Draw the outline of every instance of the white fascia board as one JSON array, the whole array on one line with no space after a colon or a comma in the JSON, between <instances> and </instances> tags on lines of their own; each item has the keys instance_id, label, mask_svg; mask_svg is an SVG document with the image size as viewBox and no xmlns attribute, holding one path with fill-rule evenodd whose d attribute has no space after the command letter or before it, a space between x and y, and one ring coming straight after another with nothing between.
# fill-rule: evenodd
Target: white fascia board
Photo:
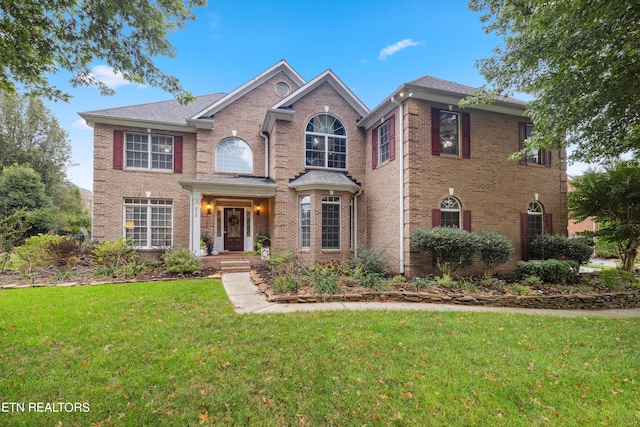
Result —
<instances>
[{"instance_id":1,"label":"white fascia board","mask_svg":"<svg viewBox=\"0 0 640 427\"><path fill-rule=\"evenodd\" d=\"M198 129L185 125L175 124L164 122L160 122L140 119L126 118L121 118L109 116L104 116L86 113L78 113L88 123L95 123L130 127L147 128L188 133L196 133Z\"/></svg>"},{"instance_id":2,"label":"white fascia board","mask_svg":"<svg viewBox=\"0 0 640 427\"><path fill-rule=\"evenodd\" d=\"M262 83L282 71L284 71L297 85L303 86L306 82L286 61L282 60L270 68L223 97L210 106L191 117L191 119L197 119L204 115L211 115L215 113L233 102L249 92Z\"/></svg>"},{"instance_id":3,"label":"white fascia board","mask_svg":"<svg viewBox=\"0 0 640 427\"><path fill-rule=\"evenodd\" d=\"M369 112L368 108L359 100L351 90L347 88L341 80L329 69L328 69L294 92L273 106L274 110L281 107L286 107L294 103L322 84L326 82L330 84L358 113L364 116Z\"/></svg>"},{"instance_id":4,"label":"white fascia board","mask_svg":"<svg viewBox=\"0 0 640 427\"><path fill-rule=\"evenodd\" d=\"M356 184L339 184L317 183L312 182L297 184L294 182L287 185L294 189L299 192L299 191L316 190L322 190L347 191L353 194L360 190L360 186Z\"/></svg>"},{"instance_id":5,"label":"white fascia board","mask_svg":"<svg viewBox=\"0 0 640 427\"><path fill-rule=\"evenodd\" d=\"M230 196L274 197L276 193L277 184L253 184L231 183L227 182L223 183L192 180L179 180L178 183L185 189L192 191L199 191L203 193Z\"/></svg>"},{"instance_id":6,"label":"white fascia board","mask_svg":"<svg viewBox=\"0 0 640 427\"><path fill-rule=\"evenodd\" d=\"M358 126L366 130L379 123L380 119L384 117L388 114L397 109L397 106L390 101L390 98L386 98L388 99L382 103L374 110L368 115L358 123Z\"/></svg>"},{"instance_id":7,"label":"white fascia board","mask_svg":"<svg viewBox=\"0 0 640 427\"><path fill-rule=\"evenodd\" d=\"M263 119L261 127L261 133L270 133L274 125L276 120L279 120L291 122L296 111L292 110L276 109L271 108L266 110Z\"/></svg>"},{"instance_id":8,"label":"white fascia board","mask_svg":"<svg viewBox=\"0 0 640 427\"><path fill-rule=\"evenodd\" d=\"M212 130L214 127L214 121L210 119L186 119L187 123L192 127L193 127L197 129L205 129Z\"/></svg>"}]
</instances>

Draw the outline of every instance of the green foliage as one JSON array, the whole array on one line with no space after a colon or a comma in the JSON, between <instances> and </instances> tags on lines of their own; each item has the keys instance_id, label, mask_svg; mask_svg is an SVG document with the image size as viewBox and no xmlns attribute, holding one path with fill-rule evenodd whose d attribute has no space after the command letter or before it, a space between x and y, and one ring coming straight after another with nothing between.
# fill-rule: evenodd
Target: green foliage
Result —
<instances>
[{"instance_id":1,"label":"green foliage","mask_svg":"<svg viewBox=\"0 0 640 427\"><path fill-rule=\"evenodd\" d=\"M581 265L588 262L593 252L590 242L587 238L582 237L570 238L560 235L540 234L533 239L531 243L531 248L535 253L540 255L542 259L564 259L573 261Z\"/></svg>"},{"instance_id":2,"label":"green foliage","mask_svg":"<svg viewBox=\"0 0 640 427\"><path fill-rule=\"evenodd\" d=\"M544 147L552 149L562 146L574 146L572 158L592 163L607 158L616 158L629 151L637 153L640 148L640 122L637 116L637 107L640 103L640 63L637 59L640 43L636 30L640 24L640 9L627 0L612 0L605 2L562 0L550 2L535 2L515 0L471 0L469 7L474 11L481 12L485 31L497 35L500 41L492 57L480 60L477 65L487 83L479 95L467 101L465 106L497 96L524 92L534 99L527 103L527 116L533 118L537 134L526 143L530 149Z\"/></svg>"},{"instance_id":3,"label":"green foliage","mask_svg":"<svg viewBox=\"0 0 640 427\"><path fill-rule=\"evenodd\" d=\"M269 241L269 236L264 234L257 233L255 236L255 240L254 245L255 250L259 252L260 249L264 246L267 241Z\"/></svg>"},{"instance_id":4,"label":"green foliage","mask_svg":"<svg viewBox=\"0 0 640 427\"><path fill-rule=\"evenodd\" d=\"M83 249L75 239L68 237L61 237L63 238L51 241L46 249L51 259L53 265L58 266L71 266L75 265L82 254Z\"/></svg>"},{"instance_id":5,"label":"green foliage","mask_svg":"<svg viewBox=\"0 0 640 427\"><path fill-rule=\"evenodd\" d=\"M295 259L293 251L289 250L285 250L283 251L271 251L269 259L265 261L264 265L268 268L275 271L279 270L288 264L292 263Z\"/></svg>"},{"instance_id":6,"label":"green foliage","mask_svg":"<svg viewBox=\"0 0 640 427\"><path fill-rule=\"evenodd\" d=\"M4 270L11 257L11 254L14 248L22 242L26 231L26 227L23 220L24 211L19 211L11 215L3 217L0 217L0 271Z\"/></svg>"},{"instance_id":7,"label":"green foliage","mask_svg":"<svg viewBox=\"0 0 640 427\"><path fill-rule=\"evenodd\" d=\"M148 270L150 265L148 262L135 262L135 261L123 267L122 268L125 275L128 276L136 277L142 273Z\"/></svg>"},{"instance_id":8,"label":"green foliage","mask_svg":"<svg viewBox=\"0 0 640 427\"><path fill-rule=\"evenodd\" d=\"M516 283L514 283L511 287L515 295L525 296L530 295L532 289L528 286Z\"/></svg>"},{"instance_id":9,"label":"green foliage","mask_svg":"<svg viewBox=\"0 0 640 427\"><path fill-rule=\"evenodd\" d=\"M299 280L297 276L292 274L283 274L275 277L274 281L273 290L276 294L293 293L297 292L300 286Z\"/></svg>"},{"instance_id":10,"label":"green foliage","mask_svg":"<svg viewBox=\"0 0 640 427\"><path fill-rule=\"evenodd\" d=\"M74 277L74 273L71 271L63 269L57 269L53 276L53 279L59 282L60 282L66 281Z\"/></svg>"},{"instance_id":11,"label":"green foliage","mask_svg":"<svg viewBox=\"0 0 640 427\"><path fill-rule=\"evenodd\" d=\"M542 279L537 276L533 275L526 277L522 280L522 284L523 284L530 287L538 287L542 285L543 285L543 283Z\"/></svg>"},{"instance_id":12,"label":"green foliage","mask_svg":"<svg viewBox=\"0 0 640 427\"><path fill-rule=\"evenodd\" d=\"M189 9L206 5L206 0L171 0L129 3L114 0L67 2L31 2L23 0L16 0L3 5L0 26L6 40L2 45L0 57L4 70L0 77L0 92L14 92L18 86L25 88L28 92L41 95L51 99L68 101L70 96L49 82L50 72L61 70L71 73L71 86L97 86L102 94L112 94L113 90L99 81L90 68L97 61L104 62L118 71L129 81L161 88L171 93L182 102L191 100L192 96L182 88L175 77L164 74L153 62L155 56L175 57L175 49L168 40L168 35L183 27L187 21L194 20L196 15Z\"/></svg>"},{"instance_id":13,"label":"green foliage","mask_svg":"<svg viewBox=\"0 0 640 427\"><path fill-rule=\"evenodd\" d=\"M514 253L514 249L512 243L505 237L497 232L481 230L473 233L477 239L478 253L483 264L484 278L491 278L495 273L496 268L500 265L506 263Z\"/></svg>"},{"instance_id":14,"label":"green foliage","mask_svg":"<svg viewBox=\"0 0 640 427\"><path fill-rule=\"evenodd\" d=\"M602 172L589 171L573 180L574 191L570 192L568 198L568 205L573 219L580 221L590 216L596 222L600 223L600 228L595 234L599 239L616 244L624 269L628 271L633 270L640 240L640 168L636 162L619 162Z\"/></svg>"},{"instance_id":15,"label":"green foliage","mask_svg":"<svg viewBox=\"0 0 640 427\"><path fill-rule=\"evenodd\" d=\"M386 253L386 249L380 249L370 248L362 246L358 248L358 252L357 256L353 258L353 265L362 267L367 274L374 274L383 276L388 273L389 259Z\"/></svg>"},{"instance_id":16,"label":"green foliage","mask_svg":"<svg viewBox=\"0 0 640 427\"><path fill-rule=\"evenodd\" d=\"M415 278L410 282L419 290L431 290L433 286L433 282L430 278L429 276L422 276L424 277Z\"/></svg>"},{"instance_id":17,"label":"green foliage","mask_svg":"<svg viewBox=\"0 0 640 427\"><path fill-rule=\"evenodd\" d=\"M383 291L389 288L383 280L383 276L379 274L372 273L370 274L366 274L359 279L358 282L362 287L368 288L375 291Z\"/></svg>"},{"instance_id":18,"label":"green foliage","mask_svg":"<svg viewBox=\"0 0 640 427\"><path fill-rule=\"evenodd\" d=\"M419 230L414 233L411 238L411 242L413 246L423 251L431 254L435 259L437 266L444 275L452 276L460 268L471 263L474 255L478 248L477 240L474 235L458 228L448 227L435 227L435 228Z\"/></svg>"},{"instance_id":19,"label":"green foliage","mask_svg":"<svg viewBox=\"0 0 640 427\"><path fill-rule=\"evenodd\" d=\"M516 268L513 273L514 280L520 281L534 275L545 283L554 284L562 284L576 282L578 279L579 268L578 264L572 261L551 259L543 261L522 261L518 262Z\"/></svg>"},{"instance_id":20,"label":"green foliage","mask_svg":"<svg viewBox=\"0 0 640 427\"><path fill-rule=\"evenodd\" d=\"M61 234L73 235L77 235L81 227L91 229L91 217L84 205L81 196L79 188L69 182L65 182L54 189L53 203L55 208L55 220L57 232Z\"/></svg>"},{"instance_id":21,"label":"green foliage","mask_svg":"<svg viewBox=\"0 0 640 427\"><path fill-rule=\"evenodd\" d=\"M25 267L28 272L32 272L34 268L49 266L54 264L54 257L49 249L53 246L61 244L64 240L64 238L60 236L48 234L40 234L36 236L32 236L25 240L24 245L15 248L15 253L24 263Z\"/></svg>"},{"instance_id":22,"label":"green foliage","mask_svg":"<svg viewBox=\"0 0 640 427\"><path fill-rule=\"evenodd\" d=\"M596 254L598 257L609 258L615 258L619 257L619 254L617 245L615 242L611 242L604 239L597 238L595 239L596 243Z\"/></svg>"},{"instance_id":23,"label":"green foliage","mask_svg":"<svg viewBox=\"0 0 640 427\"><path fill-rule=\"evenodd\" d=\"M625 287L632 286L636 286L638 283L634 273L624 270L616 268L617 269L605 269L597 273L597 276L601 285L613 290L619 290Z\"/></svg>"},{"instance_id":24,"label":"green foliage","mask_svg":"<svg viewBox=\"0 0 640 427\"><path fill-rule=\"evenodd\" d=\"M104 265L100 267L95 271L96 276L104 278L109 278L117 276L118 269L119 268L113 265Z\"/></svg>"},{"instance_id":25,"label":"green foliage","mask_svg":"<svg viewBox=\"0 0 640 427\"><path fill-rule=\"evenodd\" d=\"M162 259L165 264L165 268L169 273L184 274L189 274L202 270L202 265L201 260L189 250L185 248L174 248L166 252L162 255Z\"/></svg>"},{"instance_id":26,"label":"green foliage","mask_svg":"<svg viewBox=\"0 0 640 427\"><path fill-rule=\"evenodd\" d=\"M132 245L131 240L122 237L115 240L94 244L91 254L92 261L95 265L108 266L113 266L117 268L136 262L138 259L138 254Z\"/></svg>"}]
</instances>

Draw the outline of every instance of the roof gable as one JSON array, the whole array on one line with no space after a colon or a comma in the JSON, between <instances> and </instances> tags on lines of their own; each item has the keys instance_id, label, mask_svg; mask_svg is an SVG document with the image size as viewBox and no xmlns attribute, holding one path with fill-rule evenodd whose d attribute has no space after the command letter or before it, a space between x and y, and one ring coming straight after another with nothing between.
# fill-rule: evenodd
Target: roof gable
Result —
<instances>
[{"instance_id":1,"label":"roof gable","mask_svg":"<svg viewBox=\"0 0 640 427\"><path fill-rule=\"evenodd\" d=\"M284 72L294 82L299 86L305 85L306 81L284 60L281 61L236 89L190 117L190 120L196 120L210 117L222 109L248 93L269 79L281 72Z\"/></svg>"}]
</instances>

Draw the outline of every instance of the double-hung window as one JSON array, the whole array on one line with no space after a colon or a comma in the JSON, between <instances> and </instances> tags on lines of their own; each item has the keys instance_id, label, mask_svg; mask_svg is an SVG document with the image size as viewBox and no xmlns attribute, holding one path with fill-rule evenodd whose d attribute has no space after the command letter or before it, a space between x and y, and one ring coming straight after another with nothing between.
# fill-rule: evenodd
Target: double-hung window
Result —
<instances>
[{"instance_id":1,"label":"double-hung window","mask_svg":"<svg viewBox=\"0 0 640 427\"><path fill-rule=\"evenodd\" d=\"M378 164L381 164L385 162L390 160L390 136L391 134L390 123L389 119L377 128L378 136Z\"/></svg>"},{"instance_id":2,"label":"double-hung window","mask_svg":"<svg viewBox=\"0 0 640 427\"><path fill-rule=\"evenodd\" d=\"M458 156L460 151L460 126L459 128L460 117L458 113L447 111L440 111L440 153L442 154Z\"/></svg>"},{"instance_id":3,"label":"double-hung window","mask_svg":"<svg viewBox=\"0 0 640 427\"><path fill-rule=\"evenodd\" d=\"M535 150L530 152L529 151L526 161L529 164L544 164L544 155L543 150ZM531 137L535 134L534 125L527 122L524 126L524 136L525 140Z\"/></svg>"},{"instance_id":4,"label":"double-hung window","mask_svg":"<svg viewBox=\"0 0 640 427\"><path fill-rule=\"evenodd\" d=\"M162 170L173 170L174 164L174 141L172 136L166 136L125 132L125 162L126 168Z\"/></svg>"},{"instance_id":5,"label":"double-hung window","mask_svg":"<svg viewBox=\"0 0 640 427\"><path fill-rule=\"evenodd\" d=\"M341 201L340 197L334 196L326 196L322 198L322 249L340 249L340 213Z\"/></svg>"},{"instance_id":6,"label":"double-hung window","mask_svg":"<svg viewBox=\"0 0 640 427\"><path fill-rule=\"evenodd\" d=\"M346 169L347 145L347 141L346 130L341 121L334 116L329 114L318 114L308 122L305 133L305 160L307 166L340 169Z\"/></svg>"},{"instance_id":7,"label":"double-hung window","mask_svg":"<svg viewBox=\"0 0 640 427\"><path fill-rule=\"evenodd\" d=\"M124 235L132 240L134 247L146 249L157 248L166 248L172 246L173 217L173 205L171 200L155 199L146 199L128 198L124 200Z\"/></svg>"}]
</instances>

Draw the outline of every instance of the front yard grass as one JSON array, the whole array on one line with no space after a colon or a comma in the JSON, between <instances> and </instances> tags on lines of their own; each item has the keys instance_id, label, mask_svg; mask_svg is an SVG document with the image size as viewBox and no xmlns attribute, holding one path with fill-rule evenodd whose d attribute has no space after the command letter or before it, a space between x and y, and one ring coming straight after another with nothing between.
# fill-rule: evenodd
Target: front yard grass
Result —
<instances>
[{"instance_id":1,"label":"front yard grass","mask_svg":"<svg viewBox=\"0 0 640 427\"><path fill-rule=\"evenodd\" d=\"M281 314L235 315L218 279L61 288L36 288L0 291L0 403L59 402L86 402L90 412L0 412L0 425L92 425L96 426L181 425L272 425L276 426L359 425L479 425L531 426L536 425L628 425L640 423L640 319L564 318L508 314L457 312L346 311Z\"/></svg>"}]
</instances>

